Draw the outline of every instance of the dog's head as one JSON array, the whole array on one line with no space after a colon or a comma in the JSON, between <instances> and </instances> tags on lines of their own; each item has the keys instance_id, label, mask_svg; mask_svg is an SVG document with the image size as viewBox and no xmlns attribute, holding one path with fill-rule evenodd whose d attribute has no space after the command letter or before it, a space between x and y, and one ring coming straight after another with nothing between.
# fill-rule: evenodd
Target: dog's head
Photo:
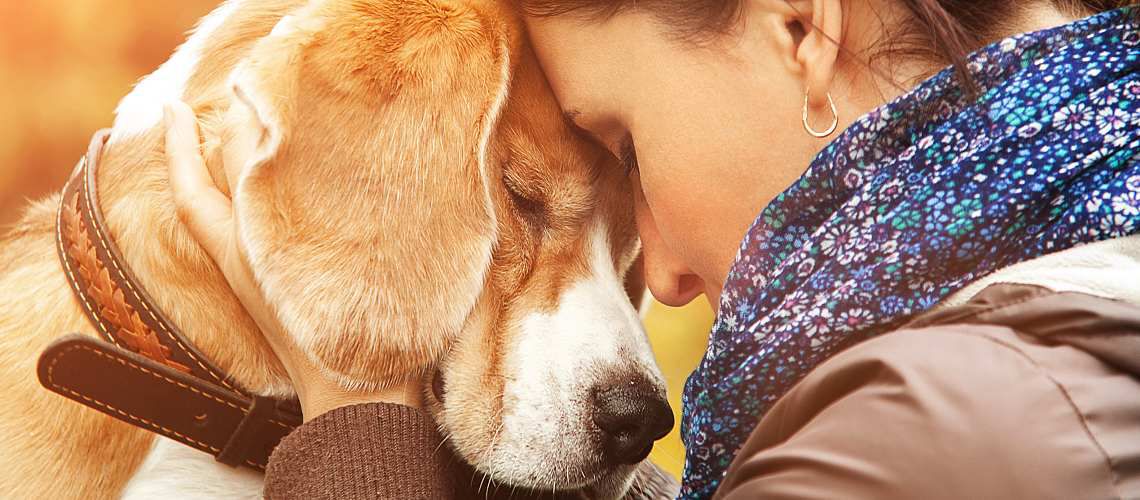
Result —
<instances>
[{"instance_id":1,"label":"dog's head","mask_svg":"<svg viewBox=\"0 0 1140 500\"><path fill-rule=\"evenodd\" d=\"M232 102L221 129L224 155L248 160L225 164L250 265L288 333L312 360L347 387L378 387L412 375L431 380L426 403L459 456L496 482L552 490L592 487L603 496L624 491L633 467L673 424L661 379L636 313L623 291L622 280L638 251L629 181L604 150L578 137L567 127L512 14L500 7L459 0L366 1L316 0L283 19L234 71Z\"/></svg>"}]
</instances>

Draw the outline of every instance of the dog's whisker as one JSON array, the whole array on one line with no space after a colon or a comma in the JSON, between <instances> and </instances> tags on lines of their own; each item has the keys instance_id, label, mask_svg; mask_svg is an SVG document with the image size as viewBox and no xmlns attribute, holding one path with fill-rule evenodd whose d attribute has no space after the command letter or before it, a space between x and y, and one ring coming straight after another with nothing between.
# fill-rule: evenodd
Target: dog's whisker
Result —
<instances>
[{"instance_id":1,"label":"dog's whisker","mask_svg":"<svg viewBox=\"0 0 1140 500\"><path fill-rule=\"evenodd\" d=\"M501 437L501 433L505 426L505 422L501 418L501 410L499 411L500 417L500 423L494 434L494 435L487 449L486 453L489 454L493 453L494 449L498 444Z\"/></svg>"},{"instance_id":2,"label":"dog's whisker","mask_svg":"<svg viewBox=\"0 0 1140 500\"><path fill-rule=\"evenodd\" d=\"M642 481L642 479L635 469L632 483L634 488L638 491L642 491L644 484Z\"/></svg>"},{"instance_id":3,"label":"dog's whisker","mask_svg":"<svg viewBox=\"0 0 1140 500\"><path fill-rule=\"evenodd\" d=\"M453 437L453 433L449 431L443 436L441 441L432 454L438 453L449 440Z\"/></svg>"}]
</instances>

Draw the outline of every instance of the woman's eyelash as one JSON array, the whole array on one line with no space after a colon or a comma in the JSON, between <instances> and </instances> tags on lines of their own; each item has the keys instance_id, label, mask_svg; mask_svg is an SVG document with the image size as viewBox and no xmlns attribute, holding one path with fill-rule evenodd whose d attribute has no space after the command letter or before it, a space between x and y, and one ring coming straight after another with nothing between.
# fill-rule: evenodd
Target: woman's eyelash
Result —
<instances>
[{"instance_id":1,"label":"woman's eyelash","mask_svg":"<svg viewBox=\"0 0 1140 500\"><path fill-rule=\"evenodd\" d=\"M619 160L625 168L625 174L628 176L638 171L638 165L635 145L633 141L632 135L626 135L619 145Z\"/></svg>"}]
</instances>

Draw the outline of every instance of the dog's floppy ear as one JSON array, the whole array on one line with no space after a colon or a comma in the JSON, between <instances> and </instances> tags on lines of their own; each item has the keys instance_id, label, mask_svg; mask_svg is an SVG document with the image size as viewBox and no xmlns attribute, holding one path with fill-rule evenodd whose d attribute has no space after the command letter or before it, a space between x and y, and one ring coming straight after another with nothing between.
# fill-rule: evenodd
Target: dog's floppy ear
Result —
<instances>
[{"instance_id":1,"label":"dog's floppy ear","mask_svg":"<svg viewBox=\"0 0 1140 500\"><path fill-rule=\"evenodd\" d=\"M487 163L488 141L509 87L511 34L498 18L460 1L422 0L398 3L327 0L313 3L287 19L256 47L235 75L235 105L251 131L244 132L254 159L230 172L239 230L251 269L286 330L311 359L347 386L374 387L419 374L435 362L462 327L482 290L496 236L491 187L501 174Z\"/></svg>"}]
</instances>

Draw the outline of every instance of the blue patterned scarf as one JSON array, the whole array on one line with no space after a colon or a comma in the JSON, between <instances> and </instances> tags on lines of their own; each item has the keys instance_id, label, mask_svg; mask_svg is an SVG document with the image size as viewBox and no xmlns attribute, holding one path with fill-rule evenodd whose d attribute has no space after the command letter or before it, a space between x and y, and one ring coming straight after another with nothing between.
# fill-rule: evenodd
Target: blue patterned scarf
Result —
<instances>
[{"instance_id":1,"label":"blue patterned scarf","mask_svg":"<svg viewBox=\"0 0 1140 500\"><path fill-rule=\"evenodd\" d=\"M749 230L727 279L705 358L687 382L684 400L683 436L688 450L682 497L710 498L738 450L770 407L808 372L838 352L897 327L973 281L1009 265L1090 242L1129 235L1140 231L1140 27L1128 10L1115 10L1061 27L1005 39L970 56L969 67L981 90L969 98L948 69L857 121L819 154L802 177L769 205Z\"/></svg>"}]
</instances>

